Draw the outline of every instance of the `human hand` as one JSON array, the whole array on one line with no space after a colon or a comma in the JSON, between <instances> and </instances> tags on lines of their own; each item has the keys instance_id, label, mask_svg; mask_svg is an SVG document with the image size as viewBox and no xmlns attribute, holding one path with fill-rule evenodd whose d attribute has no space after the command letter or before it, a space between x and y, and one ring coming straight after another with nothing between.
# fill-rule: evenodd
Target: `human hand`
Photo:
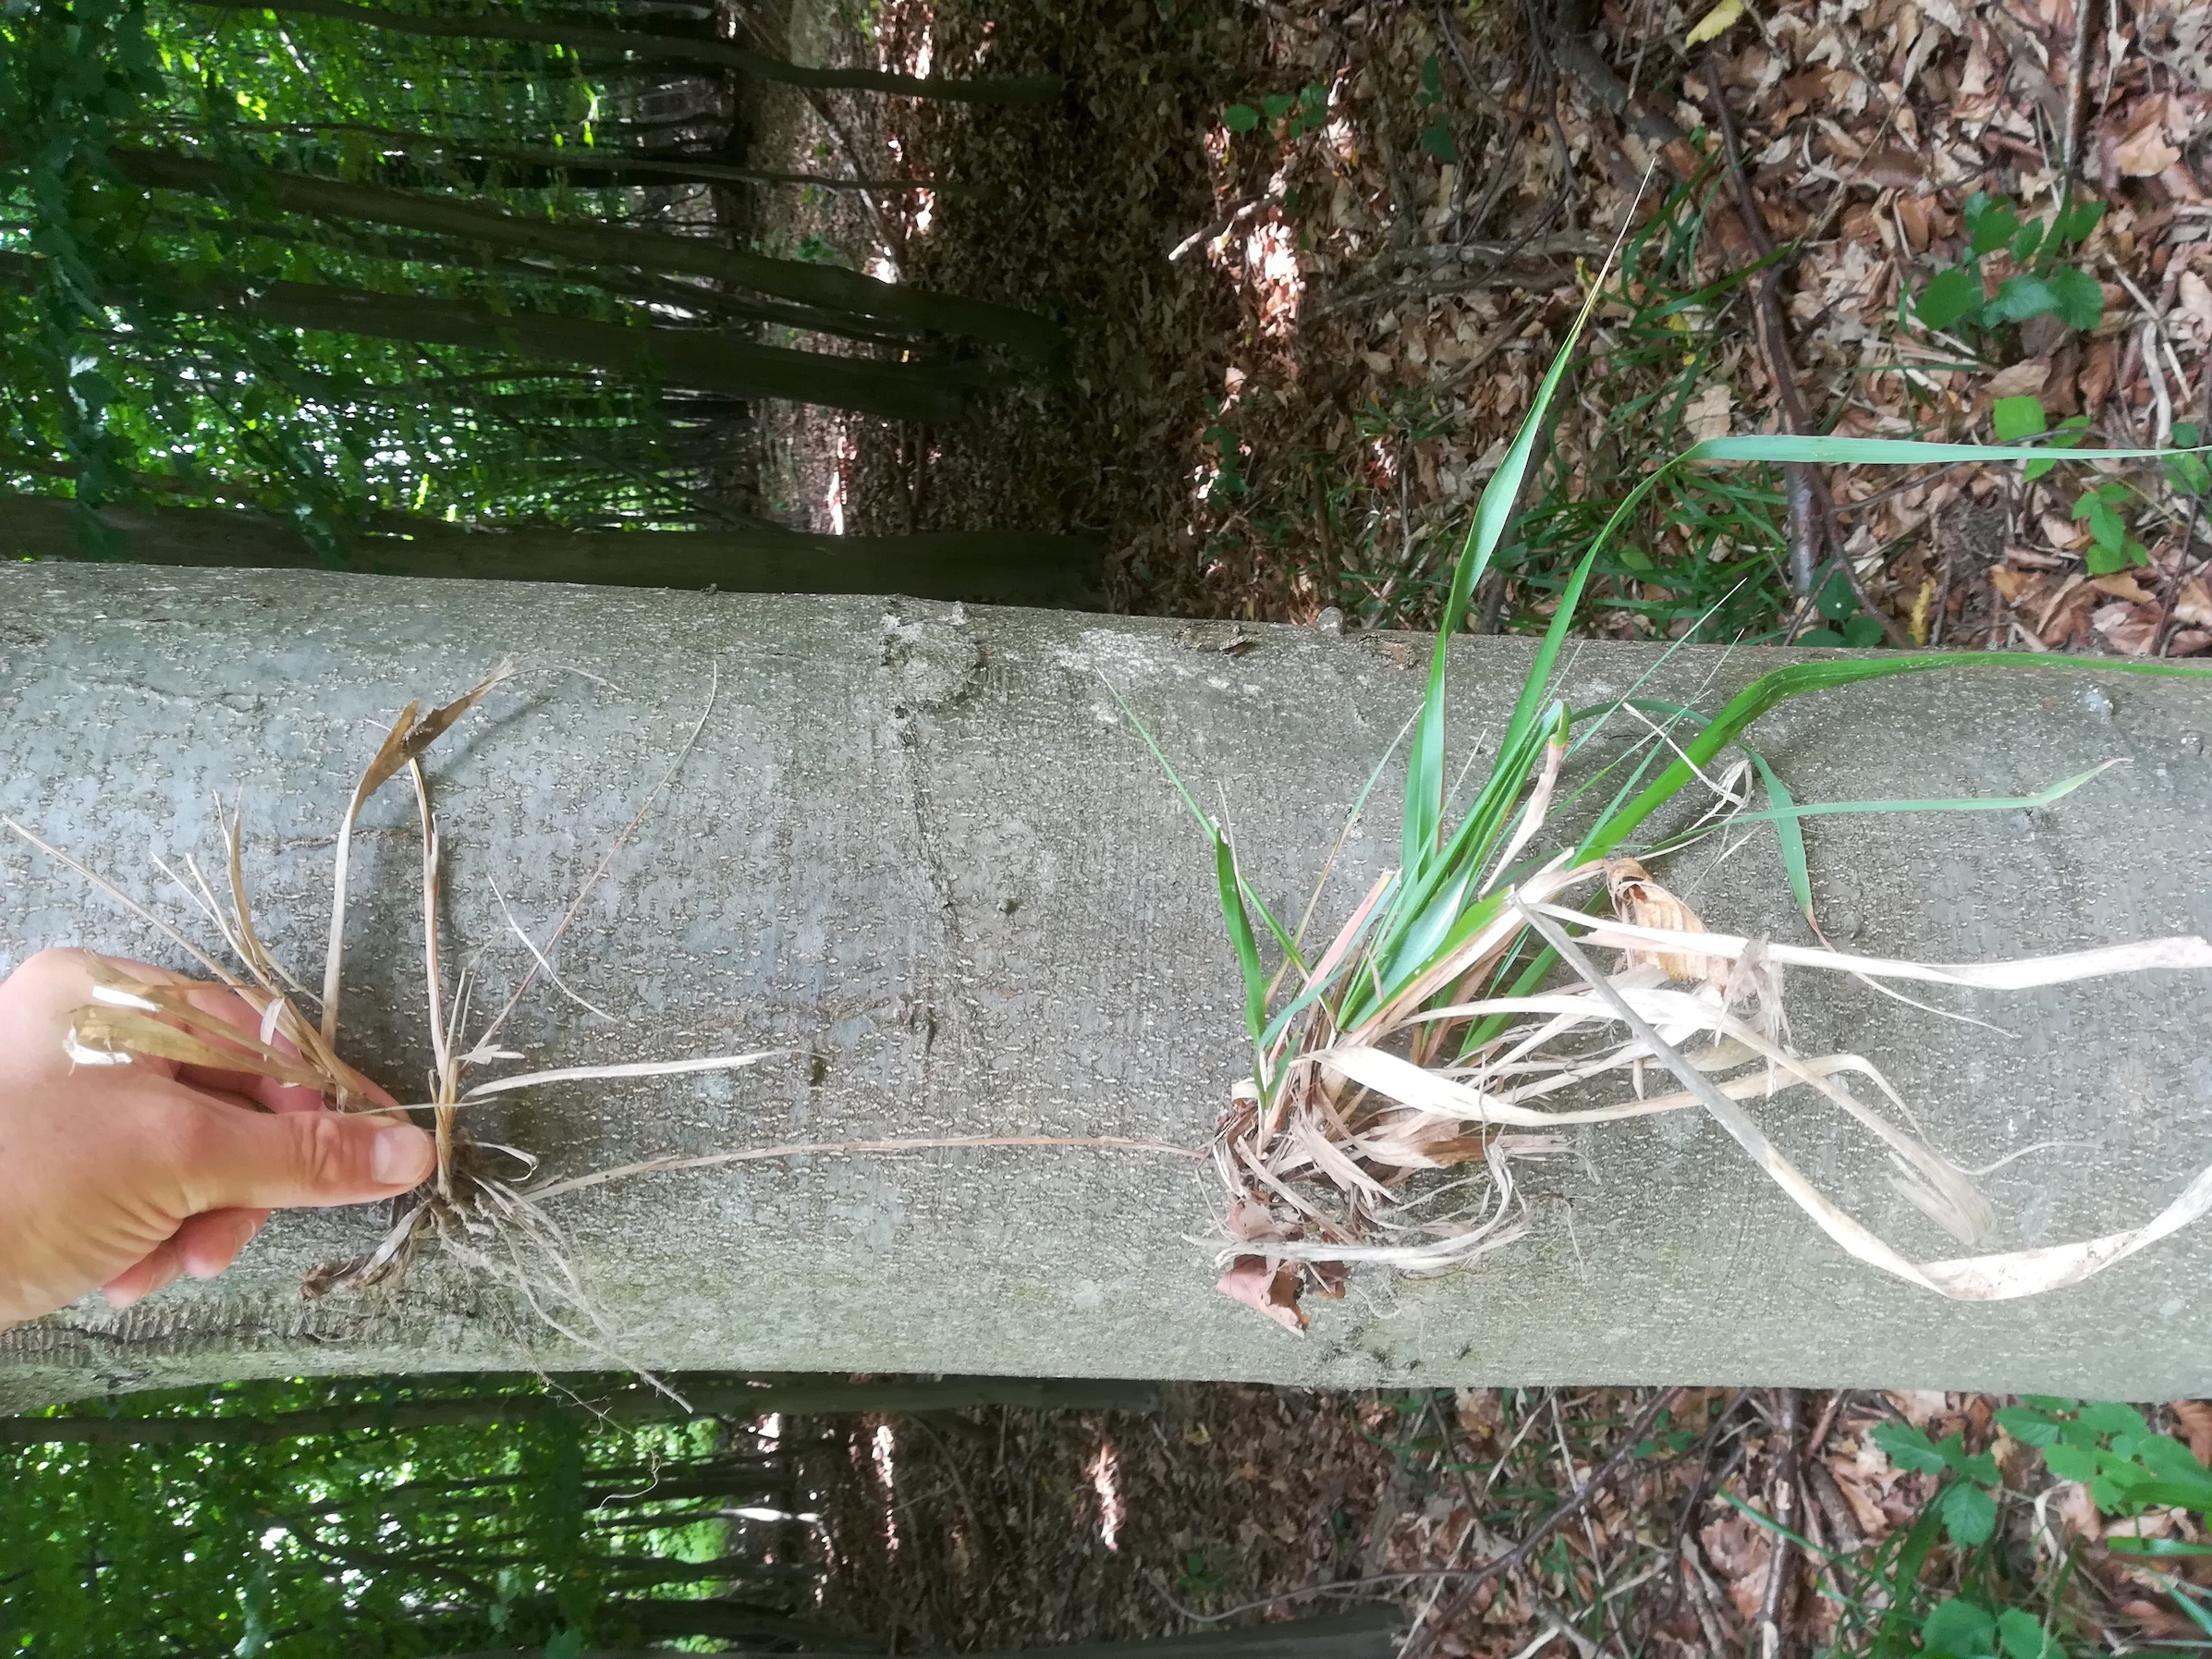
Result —
<instances>
[{"instance_id":1,"label":"human hand","mask_svg":"<svg viewBox=\"0 0 2212 1659\"><path fill-rule=\"evenodd\" d=\"M30 958L0 984L0 1328L57 1310L98 1287L114 1306L126 1307L184 1275L209 1279L226 1269L275 1207L339 1205L393 1197L427 1178L434 1160L431 1137L398 1117L330 1112L313 1091L253 1076L141 1057L116 1067L74 1066L63 1045L72 1012L92 999L92 970L104 959L82 951L49 950ZM141 963L110 962L141 982L194 985L194 1006L250 1032L260 1027L253 1010L236 993Z\"/></svg>"}]
</instances>

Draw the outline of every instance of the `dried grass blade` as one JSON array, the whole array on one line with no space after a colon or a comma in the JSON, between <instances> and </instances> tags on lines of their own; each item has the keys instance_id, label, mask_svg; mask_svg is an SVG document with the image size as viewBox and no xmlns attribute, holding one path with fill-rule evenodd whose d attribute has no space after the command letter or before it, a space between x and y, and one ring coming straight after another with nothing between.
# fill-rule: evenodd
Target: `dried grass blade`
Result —
<instances>
[{"instance_id":1,"label":"dried grass blade","mask_svg":"<svg viewBox=\"0 0 2212 1659\"><path fill-rule=\"evenodd\" d=\"M2144 1226L2076 1243L1923 1264L1914 1264L1824 1196L1759 1130L1745 1112L1647 1026L1568 936L1557 920L1517 903L1518 911L1656 1054L1754 1161L1829 1237L1854 1258L1954 1300L1979 1301L2010 1299L2075 1284L2212 1212L2212 1167L2201 1172L2166 1209Z\"/></svg>"},{"instance_id":2,"label":"dried grass blade","mask_svg":"<svg viewBox=\"0 0 2212 1659\"><path fill-rule=\"evenodd\" d=\"M112 1055L120 1053L223 1070L249 1072L322 1092L327 1082L300 1063L243 1047L224 1046L135 1009L89 1003L71 1012L69 1036L81 1047Z\"/></svg>"},{"instance_id":3,"label":"dried grass blade","mask_svg":"<svg viewBox=\"0 0 2212 1659\"><path fill-rule=\"evenodd\" d=\"M26 842L50 857L115 899L143 922L155 929L207 970L217 980L235 986L238 979L224 966L201 950L190 939L159 918L87 866L41 838L12 817L0 817L0 823Z\"/></svg>"},{"instance_id":4,"label":"dried grass blade","mask_svg":"<svg viewBox=\"0 0 2212 1659\"><path fill-rule=\"evenodd\" d=\"M1986 963L1924 964L1902 959L1864 957L1824 949L1766 943L1768 956L1786 964L1886 978L1905 979L1992 990L2023 990L2152 970L2212 970L2212 943L2201 935L2181 935L2068 953ZM1545 902L1532 902L1532 908L1546 915L1589 927L1583 942L1607 948L1633 950L1656 945L1735 958L1750 943L1745 936L1714 933L1686 933L1615 921L1594 921L1586 914Z\"/></svg>"},{"instance_id":5,"label":"dried grass blade","mask_svg":"<svg viewBox=\"0 0 2212 1659\"><path fill-rule=\"evenodd\" d=\"M639 1062L549 1069L516 1075L475 1085L458 1097L464 1103L524 1088L566 1081L629 1079L739 1069L770 1059L798 1055L801 1050L779 1048L732 1055L708 1056L665 1062Z\"/></svg>"},{"instance_id":6,"label":"dried grass blade","mask_svg":"<svg viewBox=\"0 0 2212 1659\"><path fill-rule=\"evenodd\" d=\"M1478 884L1474 890L1478 895L1489 892L1531 839L1540 831L1546 818L1569 747L1563 732L1546 742L1540 775L1524 806L1520 823L1492 863L1490 878Z\"/></svg>"}]
</instances>

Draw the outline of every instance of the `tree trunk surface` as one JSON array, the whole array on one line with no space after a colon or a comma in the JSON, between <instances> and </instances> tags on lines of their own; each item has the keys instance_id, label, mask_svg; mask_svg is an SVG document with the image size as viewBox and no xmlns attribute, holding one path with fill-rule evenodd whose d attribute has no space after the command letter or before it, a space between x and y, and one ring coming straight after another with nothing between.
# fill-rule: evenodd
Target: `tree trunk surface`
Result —
<instances>
[{"instance_id":1,"label":"tree trunk surface","mask_svg":"<svg viewBox=\"0 0 2212 1659\"><path fill-rule=\"evenodd\" d=\"M1095 538L1021 531L935 531L887 537L843 536L762 529L686 531L527 530L365 537L347 551L351 567L366 574L538 581L768 593L901 593L920 598L1088 608L1101 603L1104 543ZM107 506L99 509L102 521L122 536L123 555L133 563L209 568L323 566L296 527L273 516L224 509ZM75 502L65 497L0 495L0 558L79 559Z\"/></svg>"},{"instance_id":2,"label":"tree trunk surface","mask_svg":"<svg viewBox=\"0 0 2212 1659\"><path fill-rule=\"evenodd\" d=\"M682 594L325 575L26 564L0 568L0 810L189 926L148 857L217 859L216 799L241 807L258 930L296 974L312 978L327 917L331 836L359 771L404 702L449 696L509 652L522 672L430 755L446 867L448 962L477 960L476 1008L496 1007L526 963L491 884L539 941L681 756L554 958L599 1019L541 983L502 1039L544 1067L786 1048L797 1055L732 1074L551 1087L468 1108L477 1136L530 1149L557 1178L655 1157L789 1144L976 1135L1123 1137L1203 1148L1248 1059L1208 849L1108 688L1126 696L1204 804L1228 820L1256 890L1292 917L1327 862L1350 806L1420 700L1426 640L859 599ZM1704 1116L1684 1113L1570 1131L1579 1155L1524 1166L1530 1236L1457 1274L1396 1282L1363 1268L1302 1339L1214 1292L1218 1184L1210 1165L1143 1151L1036 1147L817 1154L621 1178L544 1201L628 1362L657 1369L1216 1378L1350 1386L1694 1382L2023 1390L2140 1400L2212 1389L2212 1227L2188 1228L2078 1288L2002 1304L1951 1304L1845 1258ZM2200 847L2212 803L2212 685L2114 677L2072 665L1920 674L1798 701L1760 724L1755 739L1802 802L2025 795L2114 757L2127 762L2048 811L1828 816L1806 821L1823 924L1839 948L1944 962L2049 952L2212 929ZM1858 1051L1884 1069L1940 1148L1971 1167L2047 1142L1986 1176L2001 1250L2096 1235L2149 1220L2212 1158L2206 981L2169 971L2010 995L1913 987L2004 1031L1937 1018L1841 976L1793 970L1789 1013L1803 1052ZM16 1405L260 1373L603 1367L462 1263L428 1250L400 1283L303 1302L302 1275L370 1248L386 1224L375 1208L281 1214L230 1274L116 1312L92 1299L0 1337L0 1402ZM397 787L371 801L354 853L345 1049L406 1096L426 1068L414 805ZM61 942L175 962L174 947L43 855L10 836L0 847L0 969ZM1961 1254L1888 1187L1877 1145L1802 1092L1753 1108L1816 1181L1916 1258ZM1717 929L1809 944L1766 826L1663 860L1657 872ZM1581 644L1562 690L1575 707L1626 692L1708 707L1786 653ZM1470 636L1452 651L1454 760L1505 720L1533 643ZM1397 813L1384 806L1344 840L1315 911L1326 937L1396 857Z\"/></svg>"}]
</instances>

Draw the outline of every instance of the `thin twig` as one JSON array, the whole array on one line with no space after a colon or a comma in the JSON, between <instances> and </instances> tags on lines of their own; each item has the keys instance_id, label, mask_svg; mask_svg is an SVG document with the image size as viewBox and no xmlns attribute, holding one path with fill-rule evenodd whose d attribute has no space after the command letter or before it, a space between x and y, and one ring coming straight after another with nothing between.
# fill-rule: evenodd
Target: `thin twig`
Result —
<instances>
[{"instance_id":1,"label":"thin twig","mask_svg":"<svg viewBox=\"0 0 2212 1659\"><path fill-rule=\"evenodd\" d=\"M1779 1659L1787 1641L1791 1598L1790 1594L1794 1566L1793 1546L1783 1530L1797 1524L1799 1478L1798 1435L1801 1430L1802 1395L1793 1387L1774 1390L1772 1470L1769 1488L1769 1507L1777 1529L1770 1532L1767 1578L1754 1630L1762 1659Z\"/></svg>"},{"instance_id":2,"label":"thin twig","mask_svg":"<svg viewBox=\"0 0 2212 1659\"><path fill-rule=\"evenodd\" d=\"M1679 1390L1670 1386L1657 1391L1624 1433L1606 1459L1564 1500L1521 1540L1512 1551L1466 1571L1458 1594L1445 1611L1407 1642L1399 1659L1424 1659L1436 1641L1436 1633L1451 1627L1471 1609L1477 1593L1488 1580L1515 1569L1533 1556L1537 1547L1558 1529L1582 1512L1585 1505L1616 1476Z\"/></svg>"}]
</instances>

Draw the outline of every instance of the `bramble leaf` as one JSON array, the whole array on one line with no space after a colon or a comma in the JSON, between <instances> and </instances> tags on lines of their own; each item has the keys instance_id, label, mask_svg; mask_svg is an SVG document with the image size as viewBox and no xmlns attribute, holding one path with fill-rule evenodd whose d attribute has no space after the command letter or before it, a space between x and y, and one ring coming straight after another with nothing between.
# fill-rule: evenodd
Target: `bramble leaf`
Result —
<instances>
[{"instance_id":1,"label":"bramble leaf","mask_svg":"<svg viewBox=\"0 0 2212 1659\"><path fill-rule=\"evenodd\" d=\"M1981 287L1978 274L1972 266L1961 266L1940 273L1928 283L1915 305L1915 315L1924 325L1937 329L1949 329L1982 301Z\"/></svg>"}]
</instances>

